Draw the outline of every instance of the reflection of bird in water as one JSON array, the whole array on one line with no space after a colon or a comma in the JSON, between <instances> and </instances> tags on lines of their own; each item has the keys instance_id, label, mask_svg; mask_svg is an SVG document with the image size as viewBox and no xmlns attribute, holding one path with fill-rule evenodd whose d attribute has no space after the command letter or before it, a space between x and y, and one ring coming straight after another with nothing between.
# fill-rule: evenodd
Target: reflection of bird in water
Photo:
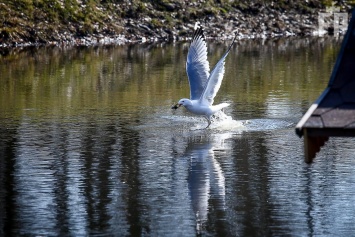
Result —
<instances>
[{"instance_id":1,"label":"reflection of bird in water","mask_svg":"<svg viewBox=\"0 0 355 237\"><path fill-rule=\"evenodd\" d=\"M221 138L217 136L215 141L203 141L190 143L186 151L185 155L191 158L191 163L188 178L188 183L192 205L192 207L196 216L196 227L198 234L203 229L207 221L208 216L208 212L212 204L215 211L217 209L224 210L225 204L225 181L223 172L219 163L215 157L214 149L219 148L217 142L221 143Z\"/></svg>"},{"instance_id":2,"label":"reflection of bird in water","mask_svg":"<svg viewBox=\"0 0 355 237\"><path fill-rule=\"evenodd\" d=\"M232 43L226 52L218 62L210 73L209 64L207 60L207 48L205 39L202 28L199 26L195 32L188 52L186 66L186 70L190 86L190 99L185 99L187 98L180 99L178 103L171 108L176 109L183 105L191 113L198 115L202 115L207 119L208 123L207 129L210 126L212 117L215 113L228 106L228 103L222 103L217 105L213 105L214 99L221 85L223 78L225 69L224 68L225 60L235 40L235 37Z\"/></svg>"}]
</instances>

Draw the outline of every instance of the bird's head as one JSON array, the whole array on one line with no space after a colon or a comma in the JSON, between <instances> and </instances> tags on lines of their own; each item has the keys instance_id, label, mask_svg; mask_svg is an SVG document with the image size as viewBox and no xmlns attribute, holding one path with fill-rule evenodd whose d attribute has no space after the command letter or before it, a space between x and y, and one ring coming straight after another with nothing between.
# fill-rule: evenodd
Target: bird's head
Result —
<instances>
[{"instance_id":1,"label":"bird's head","mask_svg":"<svg viewBox=\"0 0 355 237\"><path fill-rule=\"evenodd\" d=\"M180 99L178 103L173 106L172 109L177 109L182 106L187 106L192 104L191 101L192 100L187 99L183 98L185 99Z\"/></svg>"}]
</instances>

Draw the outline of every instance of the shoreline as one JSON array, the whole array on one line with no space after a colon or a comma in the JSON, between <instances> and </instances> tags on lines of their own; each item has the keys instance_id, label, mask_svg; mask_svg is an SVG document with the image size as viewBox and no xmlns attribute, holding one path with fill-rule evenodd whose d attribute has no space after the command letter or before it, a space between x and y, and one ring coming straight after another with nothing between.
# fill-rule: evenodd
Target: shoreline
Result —
<instances>
[{"instance_id":1,"label":"shoreline","mask_svg":"<svg viewBox=\"0 0 355 237\"><path fill-rule=\"evenodd\" d=\"M84 46L107 45L121 45L126 44L183 41L189 40L193 33L195 23L199 21L204 30L207 38L221 40L232 39L236 34L238 39L268 39L284 37L304 36L318 36L318 13L325 11L326 6L322 5L320 1L310 0L306 3L294 3L290 6L274 3L262 3L257 1L253 3L234 5L211 3L200 1L192 2L177 0L170 0L150 2L121 0L120 4L104 5L97 3L93 11L87 11L88 5L77 5L76 12L68 16L64 13L66 9L62 0L54 0L59 4L56 12L52 12L44 6L27 6L22 9L17 8L9 3L0 3L0 14L5 8L4 17L11 16L13 17L0 22L0 48L9 48L39 46ZM343 12L350 12L351 6L344 3L339 9ZM321 30L330 33L334 30L330 28ZM333 21L333 18L328 18L328 23Z\"/></svg>"},{"instance_id":2,"label":"shoreline","mask_svg":"<svg viewBox=\"0 0 355 237\"><path fill-rule=\"evenodd\" d=\"M82 38L75 38L71 41L38 43L40 42L19 42L21 43L14 42L10 44L0 44L0 50L3 49L29 48L32 47L84 47L107 46L116 46L134 44L152 43L150 44L159 43L184 42L191 40L193 33L193 29L192 29L191 37L177 37L176 39L164 38L148 38L148 39L144 37L140 40L130 40L121 35L115 36L89 36ZM292 35L286 34L272 35L237 35L237 40L273 40L289 38L315 38L336 37L344 37L344 32L336 36L329 34L312 34ZM235 35L231 34L226 36L220 37L216 37L206 36L207 40L217 41L221 41L232 40Z\"/></svg>"},{"instance_id":3,"label":"shoreline","mask_svg":"<svg viewBox=\"0 0 355 237\"><path fill-rule=\"evenodd\" d=\"M190 30L191 35L182 37L178 36L174 37L154 37L148 38L145 36L140 37L142 38L127 37L123 35L111 36L95 35L91 35L83 37L77 38L73 36L71 40L56 41L40 42L25 42L22 40L19 42L4 43L0 43L0 49L4 49L32 47L59 47L66 46L64 47L95 46L124 45L130 44L151 43L155 43L182 42L191 40L194 30L192 26ZM233 39L236 34L237 40L270 40L282 38L313 37L325 37L332 36L332 34L328 34L328 32L322 34L318 34L313 32L302 32L302 34L292 34L287 31L276 34L272 32L267 32L263 34L252 34L248 35L231 32L229 32L221 36L215 35L209 35L206 32L205 35L207 40L220 40L224 41ZM338 35L341 37L345 34L343 32Z\"/></svg>"}]
</instances>

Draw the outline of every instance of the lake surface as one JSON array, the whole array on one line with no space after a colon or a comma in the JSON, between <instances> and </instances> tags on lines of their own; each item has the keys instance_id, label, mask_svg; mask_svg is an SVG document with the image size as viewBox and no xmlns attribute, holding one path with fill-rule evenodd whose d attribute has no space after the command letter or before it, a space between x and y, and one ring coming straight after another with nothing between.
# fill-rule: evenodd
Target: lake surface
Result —
<instances>
[{"instance_id":1,"label":"lake surface","mask_svg":"<svg viewBox=\"0 0 355 237\"><path fill-rule=\"evenodd\" d=\"M181 98L190 96L185 70L185 61L189 43L77 48L37 48L9 51L2 49L0 60L0 236L196 236L347 236L355 234L355 138L330 138L311 165L304 163L303 140L296 136L294 127L313 102L325 88L340 48L341 40L332 38L293 39L239 41L232 49L226 61L226 71L223 83L215 101L232 103L225 111L227 117L211 125L211 129L197 129L207 125L205 119L189 115L183 107L173 112L170 107ZM231 42L208 42L210 65L211 69Z\"/></svg>"}]
</instances>

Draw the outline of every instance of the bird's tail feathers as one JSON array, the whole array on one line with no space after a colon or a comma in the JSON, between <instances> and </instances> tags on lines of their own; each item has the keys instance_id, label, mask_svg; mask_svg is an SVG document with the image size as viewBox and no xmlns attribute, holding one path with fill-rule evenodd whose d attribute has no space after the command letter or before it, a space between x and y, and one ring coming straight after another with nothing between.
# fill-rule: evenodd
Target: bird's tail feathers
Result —
<instances>
[{"instance_id":1,"label":"bird's tail feathers","mask_svg":"<svg viewBox=\"0 0 355 237\"><path fill-rule=\"evenodd\" d=\"M213 110L217 111L216 112L230 105L230 103L220 103L222 104L215 105L213 106Z\"/></svg>"}]
</instances>

